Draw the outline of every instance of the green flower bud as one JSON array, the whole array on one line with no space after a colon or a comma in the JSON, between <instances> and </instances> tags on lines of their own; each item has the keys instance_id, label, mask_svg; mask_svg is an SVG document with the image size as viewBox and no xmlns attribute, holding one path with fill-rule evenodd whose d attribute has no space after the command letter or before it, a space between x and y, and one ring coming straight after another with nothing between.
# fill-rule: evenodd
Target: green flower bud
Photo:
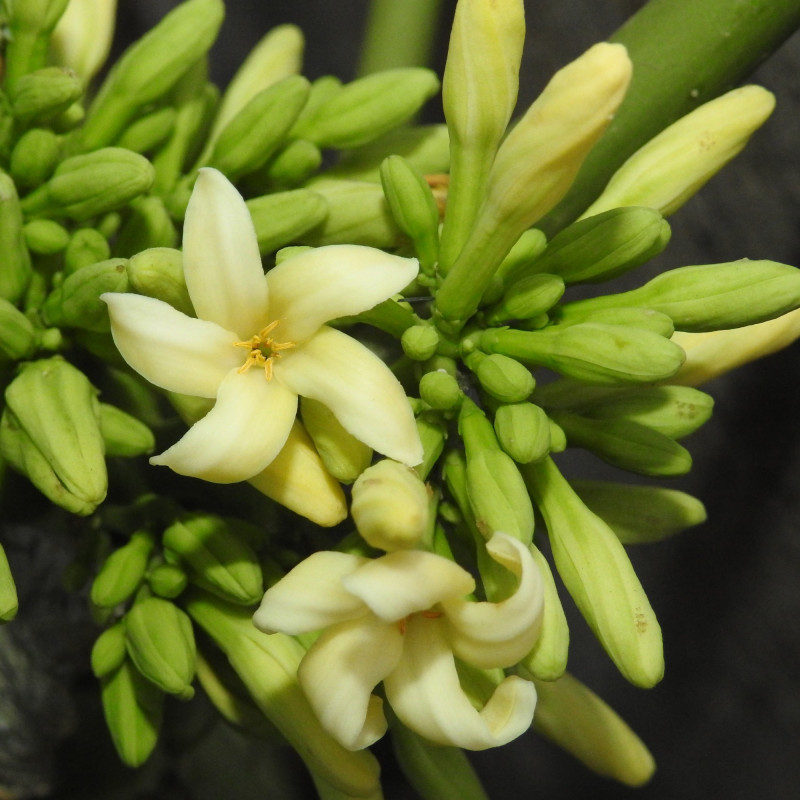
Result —
<instances>
[{"instance_id":1,"label":"green flower bud","mask_svg":"<svg viewBox=\"0 0 800 800\"><path fill-rule=\"evenodd\" d=\"M502 261L496 272L496 276L504 280L509 276L522 271L539 257L547 246L547 239L543 232L535 228L530 228L522 234Z\"/></svg>"},{"instance_id":2,"label":"green flower bud","mask_svg":"<svg viewBox=\"0 0 800 800\"><path fill-rule=\"evenodd\" d=\"M548 274L534 274L520 279L510 284L499 302L486 311L487 322L493 326L514 319L529 319L547 312L559 301L565 290L564 282L559 276Z\"/></svg>"},{"instance_id":3,"label":"green flower bud","mask_svg":"<svg viewBox=\"0 0 800 800\"><path fill-rule=\"evenodd\" d=\"M82 96L84 89L83 81L76 73L69 69L61 67L47 67L24 75L15 82L9 96L12 112L18 121L28 127L49 121L66 109Z\"/></svg>"},{"instance_id":4,"label":"green flower bud","mask_svg":"<svg viewBox=\"0 0 800 800\"><path fill-rule=\"evenodd\" d=\"M173 248L178 242L178 233L162 198L151 195L134 199L130 204L128 217L116 237L115 250L118 254L133 254L148 248Z\"/></svg>"},{"instance_id":5,"label":"green flower bud","mask_svg":"<svg viewBox=\"0 0 800 800\"><path fill-rule=\"evenodd\" d=\"M638 289L575 302L563 307L564 319L580 319L590 310L627 306L650 308L665 314L673 320L676 330L699 332L740 327L774 318L800 306L800 270L792 266L769 261L753 261L742 259L734 262L677 268L660 274Z\"/></svg>"},{"instance_id":6,"label":"green flower bud","mask_svg":"<svg viewBox=\"0 0 800 800\"><path fill-rule=\"evenodd\" d=\"M122 134L116 142L116 146L142 154L151 153L167 140L174 129L177 113L173 107L168 106L156 110L134 121Z\"/></svg>"},{"instance_id":7,"label":"green flower bud","mask_svg":"<svg viewBox=\"0 0 800 800\"><path fill-rule=\"evenodd\" d=\"M268 183L277 187L286 188L292 187L301 183L311 176L320 166L322 162L322 154L319 148L313 143L303 139L296 139L289 142L278 151L264 166L259 174Z\"/></svg>"},{"instance_id":8,"label":"green flower bud","mask_svg":"<svg viewBox=\"0 0 800 800\"><path fill-rule=\"evenodd\" d=\"M43 317L47 325L61 327L73 327L98 332L107 332L110 325L106 306L99 297L106 292L124 292L128 290L127 259L109 259L109 260L83 267L65 278L62 284L49 295L42 308Z\"/></svg>"},{"instance_id":9,"label":"green flower bud","mask_svg":"<svg viewBox=\"0 0 800 800\"><path fill-rule=\"evenodd\" d=\"M369 75L347 84L313 112L299 120L292 132L293 137L308 139L320 147L344 149L355 147L374 140L410 119L439 88L439 80L433 71L421 68L398 68Z\"/></svg>"},{"instance_id":10,"label":"green flower bud","mask_svg":"<svg viewBox=\"0 0 800 800\"><path fill-rule=\"evenodd\" d=\"M145 574L149 557L154 545L154 537L149 531L142 529L133 533L127 543L109 554L92 584L90 597L93 604L101 608L113 608L131 598L138 588Z\"/></svg>"},{"instance_id":11,"label":"green flower bud","mask_svg":"<svg viewBox=\"0 0 800 800\"><path fill-rule=\"evenodd\" d=\"M148 758L156 745L162 720L164 695L150 680L146 680L127 658L119 668L101 680L101 696L106 723L116 750L122 762L131 767L141 766Z\"/></svg>"},{"instance_id":12,"label":"green flower bud","mask_svg":"<svg viewBox=\"0 0 800 800\"><path fill-rule=\"evenodd\" d=\"M0 623L8 622L14 619L18 610L18 598L15 584L5 551L0 543Z\"/></svg>"},{"instance_id":13,"label":"green flower bud","mask_svg":"<svg viewBox=\"0 0 800 800\"><path fill-rule=\"evenodd\" d=\"M116 63L103 84L90 108L84 125L79 134L77 145L84 151L96 150L114 142L141 108L163 96L186 74L209 49L215 38L224 16L224 6L221 0L187 0L165 16L157 25L127 49Z\"/></svg>"},{"instance_id":14,"label":"green flower bud","mask_svg":"<svg viewBox=\"0 0 800 800\"><path fill-rule=\"evenodd\" d=\"M0 362L7 360L16 361L30 356L36 348L37 342L36 331L27 316L20 311L7 300L0 298Z\"/></svg>"},{"instance_id":15,"label":"green flower bud","mask_svg":"<svg viewBox=\"0 0 800 800\"><path fill-rule=\"evenodd\" d=\"M177 696L183 700L191 699L195 692L191 684L194 678L196 663L196 649L191 619L173 603L162 598L152 596L135 603L125 617L126 645L128 654L139 672L163 691Z\"/></svg>"},{"instance_id":16,"label":"green flower bud","mask_svg":"<svg viewBox=\"0 0 800 800\"><path fill-rule=\"evenodd\" d=\"M44 183L52 174L61 155L61 137L49 129L33 128L24 133L18 140L11 153L9 171L17 186L24 189L32 189Z\"/></svg>"},{"instance_id":17,"label":"green flower bud","mask_svg":"<svg viewBox=\"0 0 800 800\"><path fill-rule=\"evenodd\" d=\"M603 325L624 326L651 332L668 339L672 336L675 330L673 322L666 314L647 308L626 307L589 309L579 315L571 313L564 317L563 306L553 310L554 321L561 327L581 323L595 323Z\"/></svg>"},{"instance_id":18,"label":"green flower bud","mask_svg":"<svg viewBox=\"0 0 800 800\"><path fill-rule=\"evenodd\" d=\"M183 268L183 259L181 251L165 247L157 247L145 250L133 256L128 263L128 276L131 288L138 293L161 300L192 317L194 313L187 289Z\"/></svg>"},{"instance_id":19,"label":"green flower bud","mask_svg":"<svg viewBox=\"0 0 800 800\"><path fill-rule=\"evenodd\" d=\"M435 409L444 410L454 409L462 400L462 392L455 377L442 370L436 370L425 373L420 380L419 385L420 397L430 406Z\"/></svg>"},{"instance_id":20,"label":"green flower bud","mask_svg":"<svg viewBox=\"0 0 800 800\"><path fill-rule=\"evenodd\" d=\"M423 413L416 417L416 425L423 447L424 456L422 462L414 468L422 479L426 479L443 451L446 437L446 428L435 415Z\"/></svg>"},{"instance_id":21,"label":"green flower bud","mask_svg":"<svg viewBox=\"0 0 800 800\"><path fill-rule=\"evenodd\" d=\"M155 447L155 438L150 429L142 422L113 405L100 402L100 429L104 440L106 455L111 456L133 457L151 453Z\"/></svg>"},{"instance_id":22,"label":"green flower bud","mask_svg":"<svg viewBox=\"0 0 800 800\"><path fill-rule=\"evenodd\" d=\"M584 505L548 456L542 461L522 466L525 481L545 520L555 563L561 578L587 622L624 677L637 686L649 689L662 678L664 669L663 648L660 628L642 587L619 540L610 528Z\"/></svg>"},{"instance_id":23,"label":"green flower bud","mask_svg":"<svg viewBox=\"0 0 800 800\"><path fill-rule=\"evenodd\" d=\"M42 255L52 255L63 251L66 247L70 240L70 234L63 226L51 220L40 219L33 220L25 225L23 229L26 244L30 251Z\"/></svg>"},{"instance_id":24,"label":"green flower bud","mask_svg":"<svg viewBox=\"0 0 800 800\"><path fill-rule=\"evenodd\" d=\"M439 345L439 334L432 325L413 325L404 331L401 338L401 345L406 356L417 361L426 361L434 355Z\"/></svg>"},{"instance_id":25,"label":"green flower bud","mask_svg":"<svg viewBox=\"0 0 800 800\"><path fill-rule=\"evenodd\" d=\"M0 272L0 297L15 303L23 296L30 280L32 272L29 254L24 240L23 227L23 215L14 182L10 176L0 171L0 250L3 262Z\"/></svg>"},{"instance_id":26,"label":"green flower bud","mask_svg":"<svg viewBox=\"0 0 800 800\"><path fill-rule=\"evenodd\" d=\"M380 172L382 185L392 215L400 230L411 238L423 268L433 268L438 259L439 235L439 212L431 190L423 177L400 156L394 155L388 157L381 165Z\"/></svg>"},{"instance_id":27,"label":"green flower bud","mask_svg":"<svg viewBox=\"0 0 800 800\"><path fill-rule=\"evenodd\" d=\"M500 406L495 413L494 427L500 447L518 463L527 463L541 459L550 451L550 427L547 415L541 407L532 403L524 402Z\"/></svg>"},{"instance_id":28,"label":"green flower bud","mask_svg":"<svg viewBox=\"0 0 800 800\"><path fill-rule=\"evenodd\" d=\"M493 397L503 403L520 403L528 398L535 388L535 380L529 370L513 358L498 354L485 355L477 350L465 357L466 363L475 374L482 388Z\"/></svg>"},{"instance_id":29,"label":"green flower bud","mask_svg":"<svg viewBox=\"0 0 800 800\"><path fill-rule=\"evenodd\" d=\"M68 275L80 269L109 259L111 254L108 240L97 230L93 228L80 228L73 233L64 254L64 272Z\"/></svg>"},{"instance_id":30,"label":"green flower bud","mask_svg":"<svg viewBox=\"0 0 800 800\"><path fill-rule=\"evenodd\" d=\"M182 558L193 570L193 579L198 578L204 587L228 601L243 605L248 605L258 602L263 594L263 579L257 556L250 546L226 524L222 518L208 514L195 514L182 517L167 528L163 536L163 544Z\"/></svg>"},{"instance_id":31,"label":"green flower bud","mask_svg":"<svg viewBox=\"0 0 800 800\"><path fill-rule=\"evenodd\" d=\"M556 453L563 452L567 446L567 441L565 432L554 420L548 417L548 419L550 430L550 453Z\"/></svg>"},{"instance_id":32,"label":"green flower bud","mask_svg":"<svg viewBox=\"0 0 800 800\"><path fill-rule=\"evenodd\" d=\"M586 506L608 524L623 544L634 544L658 541L676 534L687 528L703 523L706 519L706 511L701 501L682 491L654 486L645 486L596 481L572 481L573 488Z\"/></svg>"},{"instance_id":33,"label":"green flower bud","mask_svg":"<svg viewBox=\"0 0 800 800\"><path fill-rule=\"evenodd\" d=\"M262 166L278 149L284 142L289 131L293 126L308 98L310 85L305 78L294 74L263 90L250 100L227 124L220 133L207 164L221 170L229 179L233 180Z\"/></svg>"},{"instance_id":34,"label":"green flower bud","mask_svg":"<svg viewBox=\"0 0 800 800\"><path fill-rule=\"evenodd\" d=\"M683 351L669 340L652 332L615 325L584 323L561 328L559 326L532 332L503 329L486 330L476 338L475 343L482 350L493 353L498 352L520 360L548 367L564 375L590 383L605 384L628 383L650 383L664 379L675 373L685 358Z\"/></svg>"},{"instance_id":35,"label":"green flower bud","mask_svg":"<svg viewBox=\"0 0 800 800\"><path fill-rule=\"evenodd\" d=\"M56 504L74 513L85 515L92 513L105 497L107 485L103 443L99 428L97 392L81 372L59 357L26 363L5 390L6 407L0 429L0 453L17 469L27 475L34 484Z\"/></svg>"},{"instance_id":36,"label":"green flower bud","mask_svg":"<svg viewBox=\"0 0 800 800\"><path fill-rule=\"evenodd\" d=\"M126 641L125 626L123 622L118 622L102 632L95 641L91 653L91 666L93 674L99 679L106 677L121 667L126 658Z\"/></svg>"},{"instance_id":37,"label":"green flower bud","mask_svg":"<svg viewBox=\"0 0 800 800\"><path fill-rule=\"evenodd\" d=\"M372 458L372 449L351 434L345 429L326 405L310 398L302 397L300 407L302 421L327 471L340 482L350 484L370 465Z\"/></svg>"},{"instance_id":38,"label":"green flower bud","mask_svg":"<svg viewBox=\"0 0 800 800\"><path fill-rule=\"evenodd\" d=\"M328 203L318 192L305 189L299 189L290 191L270 194L248 200L247 206L253 220L259 245L259 249L262 254L271 253L306 235L309 231L324 224L328 213Z\"/></svg>"},{"instance_id":39,"label":"green flower bud","mask_svg":"<svg viewBox=\"0 0 800 800\"><path fill-rule=\"evenodd\" d=\"M153 593L160 597L171 599L181 595L188 583L188 577L185 571L177 564L162 563L155 566L147 573L147 581Z\"/></svg>"}]
</instances>

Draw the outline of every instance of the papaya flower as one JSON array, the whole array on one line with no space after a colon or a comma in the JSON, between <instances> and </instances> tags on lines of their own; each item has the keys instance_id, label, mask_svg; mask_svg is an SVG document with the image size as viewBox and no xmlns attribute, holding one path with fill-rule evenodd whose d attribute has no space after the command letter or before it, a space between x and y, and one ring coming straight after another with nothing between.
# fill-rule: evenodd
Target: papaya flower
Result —
<instances>
[{"instance_id":1,"label":"papaya flower","mask_svg":"<svg viewBox=\"0 0 800 800\"><path fill-rule=\"evenodd\" d=\"M186 212L183 237L183 264L188 292L197 316L191 318L161 300L130 293L107 293L101 296L108 306L114 343L127 363L150 382L170 392L216 400L212 409L192 426L176 444L149 460L151 464L167 466L179 473L221 483L244 481L261 473L281 452L295 421L299 394L325 403L345 429L378 452L411 466L422 461L422 450L412 412L402 387L382 360L359 341L325 324L334 318L361 313L400 291L418 274L417 260L398 257L368 247L341 245L310 249L286 260L264 275L254 227L243 198L219 170L201 169Z\"/></svg>"},{"instance_id":2,"label":"papaya flower","mask_svg":"<svg viewBox=\"0 0 800 800\"><path fill-rule=\"evenodd\" d=\"M480 711L475 708L459 682L455 658L481 670L514 665L530 652L540 632L544 590L539 570L527 547L513 537L498 531L486 545L489 555L518 578L514 594L497 603L473 601L467 597L476 588L472 575L447 558L420 550L400 550L372 559L341 552L319 551L308 557L268 590L253 618L255 626L266 633L282 632L292 635L323 630L302 658L297 678L322 726L347 749L356 750L369 746L382 736L388 727L380 698L371 692L382 680L386 699L399 719L408 727L434 743L478 750L505 744L523 733L531 724L536 703L534 684L517 676L506 676Z\"/></svg>"}]
</instances>

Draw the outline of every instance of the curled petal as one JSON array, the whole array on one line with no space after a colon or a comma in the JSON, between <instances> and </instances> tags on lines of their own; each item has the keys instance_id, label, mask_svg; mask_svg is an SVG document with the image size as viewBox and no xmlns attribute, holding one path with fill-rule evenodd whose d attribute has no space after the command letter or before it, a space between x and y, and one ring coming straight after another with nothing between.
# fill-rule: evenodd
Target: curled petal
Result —
<instances>
[{"instance_id":1,"label":"curled petal","mask_svg":"<svg viewBox=\"0 0 800 800\"><path fill-rule=\"evenodd\" d=\"M325 323L339 317L357 314L372 308L401 290L417 276L418 266L416 259L391 255L375 248L353 245L332 245L306 251L283 262L267 273L271 317L282 321L281 333L294 342L304 342Z\"/></svg>"},{"instance_id":2,"label":"curled petal","mask_svg":"<svg viewBox=\"0 0 800 800\"><path fill-rule=\"evenodd\" d=\"M446 600L441 604L446 616L449 640L456 657L481 668L506 667L519 662L533 647L541 629L543 605L543 583L539 569L527 547L511 536L497 532L487 544L487 550L493 559L509 569L519 580L515 594L500 602L471 602L460 599Z\"/></svg>"},{"instance_id":3,"label":"curled petal","mask_svg":"<svg viewBox=\"0 0 800 800\"><path fill-rule=\"evenodd\" d=\"M365 615L368 611L362 601L347 591L342 585L342 578L352 573L369 560L351 554L332 551L318 551L302 561L266 591L259 608L252 617L256 627L268 633L281 632L292 635L321 629L342 621Z\"/></svg>"},{"instance_id":4,"label":"curled petal","mask_svg":"<svg viewBox=\"0 0 800 800\"><path fill-rule=\"evenodd\" d=\"M177 443L160 455L150 459L151 464L168 466L176 472L214 482L229 483L247 480L263 470L275 457L286 441L296 414L297 396L276 381L266 381L262 370L256 369L241 374L233 369L220 384L215 407L192 427Z\"/></svg>"},{"instance_id":5,"label":"curled petal","mask_svg":"<svg viewBox=\"0 0 800 800\"><path fill-rule=\"evenodd\" d=\"M473 591L476 585L470 574L452 561L428 551L397 551L367 562L341 580L347 591L360 598L375 615L386 621L400 620L415 612L427 610L444 599L464 596Z\"/></svg>"},{"instance_id":6,"label":"curled petal","mask_svg":"<svg viewBox=\"0 0 800 800\"><path fill-rule=\"evenodd\" d=\"M387 698L398 717L410 728L435 743L475 750L480 750L505 744L522 734L531 724L536 703L536 692L533 683L514 676L504 679L480 712L473 707L461 687L442 619L429 619L417 615L408 620L402 657L397 667L383 680Z\"/></svg>"},{"instance_id":7,"label":"curled petal","mask_svg":"<svg viewBox=\"0 0 800 800\"><path fill-rule=\"evenodd\" d=\"M309 650L301 662L298 672L298 679L322 726L347 749L356 750L369 746L382 736L387 726L381 699L371 694L373 689L395 666L400 658L403 647L403 637L397 625L384 623L370 616L340 623L327 629Z\"/></svg>"},{"instance_id":8,"label":"curled petal","mask_svg":"<svg viewBox=\"0 0 800 800\"><path fill-rule=\"evenodd\" d=\"M115 344L128 364L150 382L169 391L200 397L212 398L216 396L219 385L228 373L243 362L242 350L233 346L237 335L213 323L188 317L163 301L135 294L107 293L100 296L108 306L112 334Z\"/></svg>"},{"instance_id":9,"label":"curled petal","mask_svg":"<svg viewBox=\"0 0 800 800\"><path fill-rule=\"evenodd\" d=\"M215 322L226 329L236 331L239 339L244 340L258 333L268 322L268 292L253 223L243 198L223 174L212 168L200 169L185 215L183 242L184 271L189 295L199 318Z\"/></svg>"},{"instance_id":10,"label":"curled petal","mask_svg":"<svg viewBox=\"0 0 800 800\"><path fill-rule=\"evenodd\" d=\"M286 356L274 364L275 375L296 393L319 401L328 406L345 429L358 439L380 453L410 466L418 464L422 459L422 447L412 411L401 385L383 361L357 340L330 327L322 327L317 333L295 350L288 351Z\"/></svg>"}]
</instances>

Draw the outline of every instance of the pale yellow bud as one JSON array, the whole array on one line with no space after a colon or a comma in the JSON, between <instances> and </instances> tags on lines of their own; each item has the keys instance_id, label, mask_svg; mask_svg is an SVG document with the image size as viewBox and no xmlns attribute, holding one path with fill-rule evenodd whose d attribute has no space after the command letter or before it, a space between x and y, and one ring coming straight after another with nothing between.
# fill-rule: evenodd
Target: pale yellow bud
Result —
<instances>
[{"instance_id":1,"label":"pale yellow bud","mask_svg":"<svg viewBox=\"0 0 800 800\"><path fill-rule=\"evenodd\" d=\"M50 43L54 61L61 66L66 66L74 70L87 82L99 71L108 56L114 34L117 0L70 0L52 35Z\"/></svg>"}]
</instances>

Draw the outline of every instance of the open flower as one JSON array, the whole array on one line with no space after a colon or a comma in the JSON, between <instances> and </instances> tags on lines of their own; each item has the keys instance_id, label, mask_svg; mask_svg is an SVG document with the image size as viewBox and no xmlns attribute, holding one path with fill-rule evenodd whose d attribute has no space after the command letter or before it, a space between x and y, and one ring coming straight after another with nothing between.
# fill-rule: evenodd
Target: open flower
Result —
<instances>
[{"instance_id":1,"label":"open flower","mask_svg":"<svg viewBox=\"0 0 800 800\"><path fill-rule=\"evenodd\" d=\"M324 551L309 556L266 592L253 623L262 631L295 634L325 629L305 655L298 670L299 681L323 727L349 750L367 747L383 735L387 726L380 699L371 692L382 680L387 699L402 723L433 742L478 750L507 743L525 731L531 723L536 702L534 684L515 676L505 677L481 711L475 709L460 685L454 657L478 668L506 667L518 662L533 648L541 623L543 591L539 570L526 546L504 533L496 533L486 546L491 557L511 571L519 580L515 593L499 603L476 602L465 598L476 586L470 574L450 560L428 552L402 550L372 560L345 553Z\"/></svg>"},{"instance_id":2,"label":"open flower","mask_svg":"<svg viewBox=\"0 0 800 800\"><path fill-rule=\"evenodd\" d=\"M412 466L422 460L422 450L412 413L402 388L387 366L362 343L324 324L331 319L363 312L401 290L417 275L418 262L360 246L331 246L306 251L281 263L264 275L253 225L243 198L219 171L204 168L199 174L185 217L183 248L186 283L197 317L189 317L160 300L138 295L111 293L101 296L108 305L114 342L129 365L152 383L174 393L217 399L213 408L174 445L150 461L180 473L226 484L254 477L272 462L285 444L296 415L299 394L324 402L348 431L379 452Z\"/></svg>"}]
</instances>

